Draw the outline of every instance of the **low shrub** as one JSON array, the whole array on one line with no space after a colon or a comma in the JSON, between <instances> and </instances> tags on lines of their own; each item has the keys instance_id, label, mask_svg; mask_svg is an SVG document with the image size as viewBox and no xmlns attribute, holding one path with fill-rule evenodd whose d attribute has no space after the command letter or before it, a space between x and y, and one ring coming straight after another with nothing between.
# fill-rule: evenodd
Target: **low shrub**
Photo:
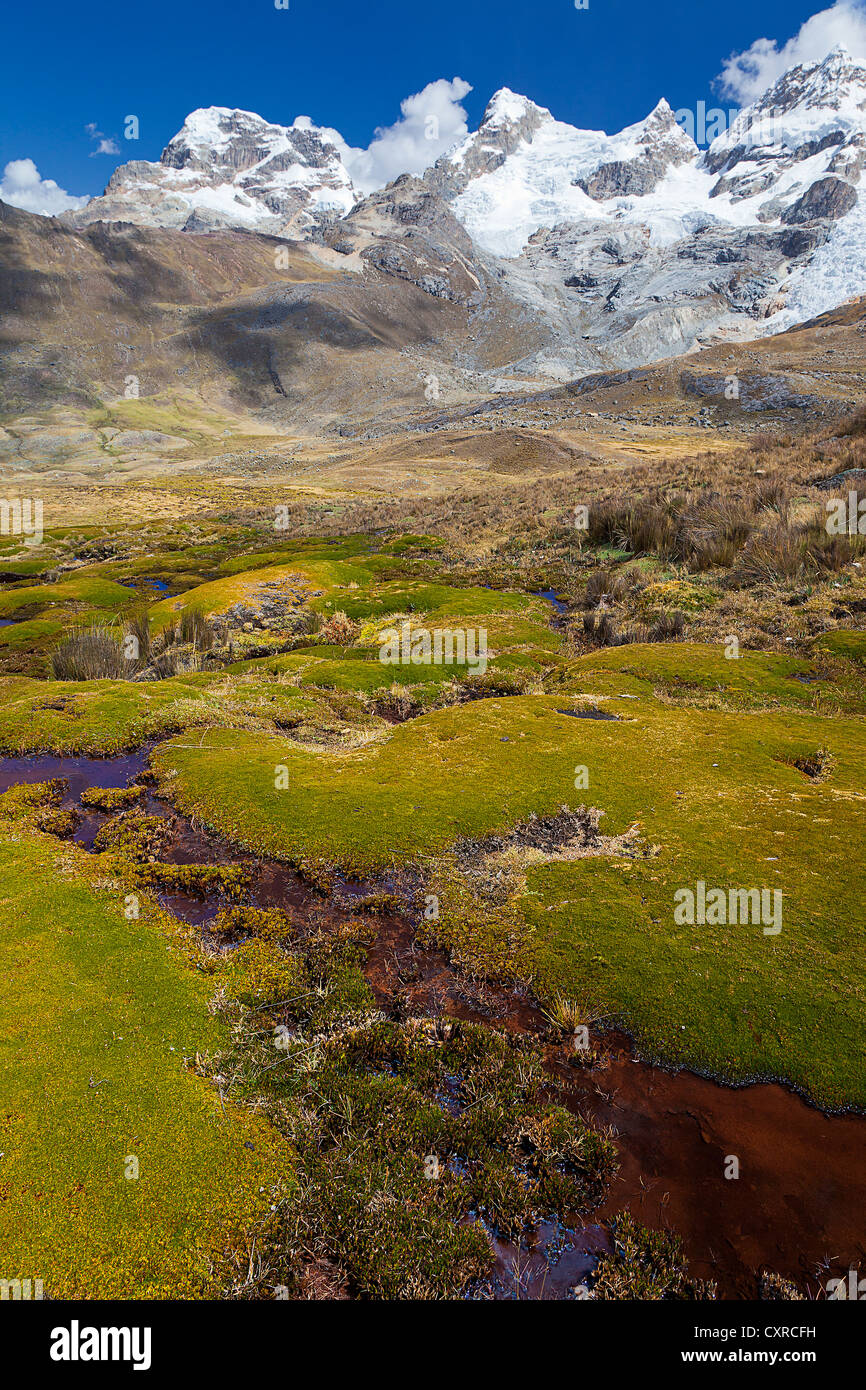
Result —
<instances>
[{"instance_id":1,"label":"low shrub","mask_svg":"<svg viewBox=\"0 0 866 1390\"><path fill-rule=\"evenodd\" d=\"M651 1231L640 1225L629 1212L623 1212L614 1219L610 1228L614 1243L613 1253L602 1256L592 1283L592 1295L599 1300L715 1300L716 1285L690 1277L680 1238L667 1231Z\"/></svg>"},{"instance_id":2,"label":"low shrub","mask_svg":"<svg viewBox=\"0 0 866 1390\"><path fill-rule=\"evenodd\" d=\"M355 642L360 632L360 625L350 618L344 611L340 610L335 613L324 621L320 630L320 637L323 643L348 646Z\"/></svg>"}]
</instances>

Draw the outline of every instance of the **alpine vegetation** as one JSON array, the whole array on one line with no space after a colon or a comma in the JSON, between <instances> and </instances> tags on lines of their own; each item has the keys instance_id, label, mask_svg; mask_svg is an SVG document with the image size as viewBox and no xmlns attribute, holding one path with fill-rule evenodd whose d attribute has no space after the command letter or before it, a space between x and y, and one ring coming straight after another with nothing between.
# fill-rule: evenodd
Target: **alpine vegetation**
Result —
<instances>
[{"instance_id":1,"label":"alpine vegetation","mask_svg":"<svg viewBox=\"0 0 866 1390\"><path fill-rule=\"evenodd\" d=\"M472 675L483 675L487 672L488 657L487 630L483 628L435 628L413 627L409 621L404 621L399 628L392 628L382 634L378 660L384 665L449 666L465 667Z\"/></svg>"},{"instance_id":2,"label":"alpine vegetation","mask_svg":"<svg viewBox=\"0 0 866 1390\"><path fill-rule=\"evenodd\" d=\"M6 1343L34 1336L34 1359L159 1369L173 1302L189 1333L171 1358L198 1383L226 1375L229 1316L238 1360L283 1355L313 1302L425 1302L438 1347L449 1300L474 1327L478 1301L583 1301L580 1332L670 1364L708 1330L753 1360L763 1332L833 1321L819 1348L824 1381L844 1332L828 1301L860 1296L866 1180L863 943L866 722L866 0L831 0L791 38L766 27L786 6L754 0L756 43L730 59L719 84L679 0L476 1L423 6L270 0L249 10L175 0L169 31L125 5L70 26L50 1L8 7L9 53L0 96L0 373L0 974L0 1152L0 1304L16 1305ZM148 1326L93 1324L90 1307L146 1306ZM741 38L734 6L715 7L725 53ZM458 76L412 78L435 51ZM639 1328L640 1303L667 1313ZM740 1308L773 1298L772 1318Z\"/></svg>"},{"instance_id":3,"label":"alpine vegetation","mask_svg":"<svg viewBox=\"0 0 866 1390\"><path fill-rule=\"evenodd\" d=\"M676 925L763 925L765 936L776 936L782 931L782 907L783 895L781 889L735 888L707 888L705 881L699 880L694 888L679 888L674 895L675 904L674 921Z\"/></svg>"}]
</instances>

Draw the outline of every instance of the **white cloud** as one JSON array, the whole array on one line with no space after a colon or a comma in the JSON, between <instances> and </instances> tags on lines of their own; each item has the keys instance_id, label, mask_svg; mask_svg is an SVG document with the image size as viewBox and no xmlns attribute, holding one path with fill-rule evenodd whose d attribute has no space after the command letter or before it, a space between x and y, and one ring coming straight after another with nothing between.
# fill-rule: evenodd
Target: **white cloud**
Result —
<instances>
[{"instance_id":1,"label":"white cloud","mask_svg":"<svg viewBox=\"0 0 866 1390\"><path fill-rule=\"evenodd\" d=\"M385 185L404 173L419 174L429 167L444 153L468 134L467 115L460 103L473 88L463 79L456 77L451 81L440 79L430 83L422 91L404 99L401 104L402 117L391 126L377 129L373 140L367 149L349 147L336 130L326 130L336 145L354 184L362 193L368 193ZM298 125L308 118L299 118Z\"/></svg>"},{"instance_id":2,"label":"white cloud","mask_svg":"<svg viewBox=\"0 0 866 1390\"><path fill-rule=\"evenodd\" d=\"M97 148L91 151L91 158L102 154L113 155L120 154L120 149L113 137L106 137L96 124L91 122L86 125L85 129L92 140L97 142Z\"/></svg>"},{"instance_id":3,"label":"white cloud","mask_svg":"<svg viewBox=\"0 0 866 1390\"><path fill-rule=\"evenodd\" d=\"M33 160L25 157L6 164L0 184L0 200L19 209L47 216L52 216L67 210L81 208L90 200L87 196L78 197L67 193L52 179L42 179Z\"/></svg>"},{"instance_id":4,"label":"white cloud","mask_svg":"<svg viewBox=\"0 0 866 1390\"><path fill-rule=\"evenodd\" d=\"M837 0L831 7L816 14L806 21L796 35L780 46L776 40L764 38L756 40L747 51L730 56L718 79L723 94L744 104L750 104L766 91L786 71L795 65L822 61L835 46L844 45L857 58L866 60L866 0Z\"/></svg>"}]
</instances>

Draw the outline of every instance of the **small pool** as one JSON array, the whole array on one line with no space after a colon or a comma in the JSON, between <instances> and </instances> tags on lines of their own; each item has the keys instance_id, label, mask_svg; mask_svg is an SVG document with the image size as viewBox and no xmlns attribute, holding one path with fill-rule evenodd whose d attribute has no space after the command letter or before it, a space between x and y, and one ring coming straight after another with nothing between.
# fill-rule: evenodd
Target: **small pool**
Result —
<instances>
[{"instance_id":1,"label":"small pool","mask_svg":"<svg viewBox=\"0 0 866 1390\"><path fill-rule=\"evenodd\" d=\"M615 714L595 708L571 709L557 709L556 713L579 719L588 719L614 721L618 721L620 717Z\"/></svg>"},{"instance_id":2,"label":"small pool","mask_svg":"<svg viewBox=\"0 0 866 1390\"><path fill-rule=\"evenodd\" d=\"M556 591L551 589L540 591L534 591L533 596L541 598L550 603L558 614L563 615L568 612L568 604L556 595Z\"/></svg>"},{"instance_id":3,"label":"small pool","mask_svg":"<svg viewBox=\"0 0 866 1390\"><path fill-rule=\"evenodd\" d=\"M120 581L122 586L136 591L140 589L144 589L167 594L170 592L170 586L168 582L157 578L144 576L134 580Z\"/></svg>"}]
</instances>

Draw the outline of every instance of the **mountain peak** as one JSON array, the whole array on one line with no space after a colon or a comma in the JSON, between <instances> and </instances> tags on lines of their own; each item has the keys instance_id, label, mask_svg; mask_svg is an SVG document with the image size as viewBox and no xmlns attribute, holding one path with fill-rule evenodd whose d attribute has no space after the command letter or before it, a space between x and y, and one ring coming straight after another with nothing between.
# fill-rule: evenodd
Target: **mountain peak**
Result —
<instances>
[{"instance_id":1,"label":"mountain peak","mask_svg":"<svg viewBox=\"0 0 866 1390\"><path fill-rule=\"evenodd\" d=\"M866 100L866 64L854 57L844 45L837 45L821 61L799 64L786 71L768 91L749 109L761 111L773 110L784 113L799 109L812 111L821 107L831 110L841 110L855 107L861 111Z\"/></svg>"},{"instance_id":2,"label":"mountain peak","mask_svg":"<svg viewBox=\"0 0 866 1390\"><path fill-rule=\"evenodd\" d=\"M187 115L180 129L168 143L167 149L181 145L219 149L230 142L232 138L240 132L280 132L282 127L271 125L258 114L239 109L219 106L196 108Z\"/></svg>"},{"instance_id":3,"label":"mountain peak","mask_svg":"<svg viewBox=\"0 0 866 1390\"><path fill-rule=\"evenodd\" d=\"M853 57L845 45L838 45L819 61L799 64L787 70L756 102L742 110L727 131L718 136L710 147L705 160L706 166L717 171L725 169L725 163L745 152L766 151L766 157L799 159L831 146L842 152L849 147L862 148L866 115L866 64ZM848 173L849 162L841 156L834 172ZM857 176L862 165L855 159Z\"/></svg>"},{"instance_id":4,"label":"mountain peak","mask_svg":"<svg viewBox=\"0 0 866 1390\"><path fill-rule=\"evenodd\" d=\"M174 226L200 231L219 226L241 226L280 235L304 235L324 220L348 213L358 198L340 155L338 133L317 128L309 118L299 117L291 127L270 123L258 114L236 108L212 106L193 110L162 152L159 163L134 161L115 170L102 198L92 200L80 221L130 219L146 225Z\"/></svg>"},{"instance_id":5,"label":"mountain peak","mask_svg":"<svg viewBox=\"0 0 866 1390\"><path fill-rule=\"evenodd\" d=\"M643 121L621 133L622 136L632 135L640 143L652 143L662 139L673 142L677 146L681 147L681 152L690 157L697 149L695 143L678 122L675 113L667 100L663 97Z\"/></svg>"},{"instance_id":6,"label":"mountain peak","mask_svg":"<svg viewBox=\"0 0 866 1390\"><path fill-rule=\"evenodd\" d=\"M506 86L496 91L485 109L481 124L482 129L493 129L506 125L512 125L524 122L528 118L537 122L543 119L552 119L551 112L546 108L540 106L525 96L515 93Z\"/></svg>"}]
</instances>

